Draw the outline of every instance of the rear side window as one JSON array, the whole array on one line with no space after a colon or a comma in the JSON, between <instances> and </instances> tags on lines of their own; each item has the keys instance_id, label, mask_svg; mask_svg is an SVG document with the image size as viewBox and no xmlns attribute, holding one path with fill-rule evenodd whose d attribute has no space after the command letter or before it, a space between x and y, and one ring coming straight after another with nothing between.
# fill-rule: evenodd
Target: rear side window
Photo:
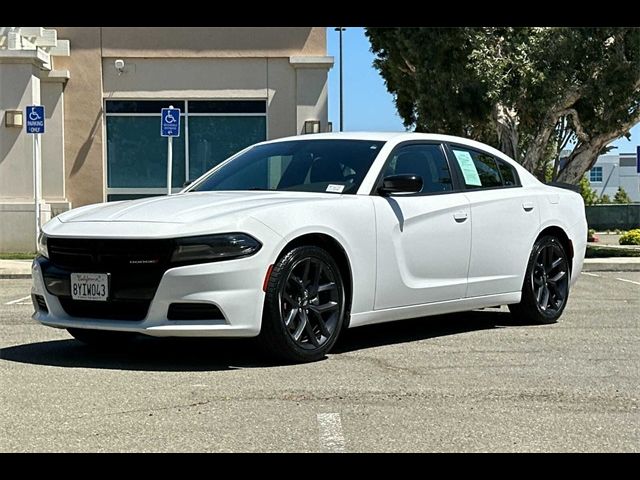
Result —
<instances>
[{"instance_id":1,"label":"rear side window","mask_svg":"<svg viewBox=\"0 0 640 480\"><path fill-rule=\"evenodd\" d=\"M505 186L513 186L517 185L516 174L514 169L505 162L483 152L456 147L452 147L453 154L462 174L462 178L466 188L471 189L497 188Z\"/></svg>"},{"instance_id":2,"label":"rear side window","mask_svg":"<svg viewBox=\"0 0 640 480\"><path fill-rule=\"evenodd\" d=\"M504 186L514 186L518 185L517 176L514 168L510 165L500 159L496 159L503 182Z\"/></svg>"}]
</instances>

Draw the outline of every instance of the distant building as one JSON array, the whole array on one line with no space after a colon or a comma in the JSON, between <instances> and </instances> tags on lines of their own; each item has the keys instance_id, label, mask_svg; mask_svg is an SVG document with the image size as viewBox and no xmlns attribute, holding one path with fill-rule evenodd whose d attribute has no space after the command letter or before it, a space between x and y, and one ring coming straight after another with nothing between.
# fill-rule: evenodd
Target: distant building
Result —
<instances>
[{"instance_id":1,"label":"distant building","mask_svg":"<svg viewBox=\"0 0 640 480\"><path fill-rule=\"evenodd\" d=\"M640 202L640 174L637 168L637 153L621 153L619 154L608 154L600 156L592 168L587 174L592 187L600 197L606 194L612 201L619 187L622 187L627 193L633 202Z\"/></svg>"},{"instance_id":2,"label":"distant building","mask_svg":"<svg viewBox=\"0 0 640 480\"><path fill-rule=\"evenodd\" d=\"M27 105L45 105L46 131L41 138L42 178L42 222L62 211L89 204L167 193L167 139L160 136L160 108L172 106L181 109L181 136L173 142L173 189L178 192L186 182L194 179L232 154L255 142L304 133L327 131L327 77L334 60L326 52L326 27L0 27L0 251L34 251L35 245L33 138L26 132L24 114Z\"/></svg>"}]
</instances>

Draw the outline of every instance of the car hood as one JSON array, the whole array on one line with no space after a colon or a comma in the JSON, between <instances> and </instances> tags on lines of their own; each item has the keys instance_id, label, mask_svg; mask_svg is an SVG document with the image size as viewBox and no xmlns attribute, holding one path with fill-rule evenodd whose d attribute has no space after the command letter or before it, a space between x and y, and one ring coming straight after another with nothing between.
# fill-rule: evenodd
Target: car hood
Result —
<instances>
[{"instance_id":1,"label":"car hood","mask_svg":"<svg viewBox=\"0 0 640 480\"><path fill-rule=\"evenodd\" d=\"M91 205L71 210L56 217L61 223L90 222L122 222L188 224L201 223L225 217L235 217L250 216L258 210L275 207L283 207L291 203L312 202L335 199L336 195L321 193L291 192L197 192L127 201Z\"/></svg>"}]
</instances>

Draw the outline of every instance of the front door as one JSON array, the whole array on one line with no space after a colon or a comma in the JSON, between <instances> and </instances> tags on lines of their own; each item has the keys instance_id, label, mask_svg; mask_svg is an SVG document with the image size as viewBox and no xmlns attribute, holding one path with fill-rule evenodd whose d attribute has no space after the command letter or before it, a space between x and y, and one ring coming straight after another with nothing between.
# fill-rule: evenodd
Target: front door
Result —
<instances>
[{"instance_id":1,"label":"front door","mask_svg":"<svg viewBox=\"0 0 640 480\"><path fill-rule=\"evenodd\" d=\"M394 194L388 197L376 196L372 197L375 209L377 242L377 276L375 302L375 309L381 309L438 302L463 298L466 290L471 240L471 216L469 202L464 193L455 191L450 168L442 146L438 144L413 144L400 145L392 154L383 175L412 174L420 175L424 181L422 191L414 194Z\"/></svg>"}]
</instances>

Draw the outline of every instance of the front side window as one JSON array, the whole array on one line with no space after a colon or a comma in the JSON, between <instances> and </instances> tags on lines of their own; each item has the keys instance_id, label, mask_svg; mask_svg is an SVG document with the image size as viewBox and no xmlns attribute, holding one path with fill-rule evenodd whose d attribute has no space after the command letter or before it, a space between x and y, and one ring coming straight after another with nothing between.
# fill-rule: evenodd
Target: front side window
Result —
<instances>
[{"instance_id":1,"label":"front side window","mask_svg":"<svg viewBox=\"0 0 640 480\"><path fill-rule=\"evenodd\" d=\"M295 140L256 145L219 168L214 170L206 177L192 187L189 191L258 190L317 192L355 194L384 143L379 141L347 140Z\"/></svg>"},{"instance_id":2,"label":"front side window","mask_svg":"<svg viewBox=\"0 0 640 480\"><path fill-rule=\"evenodd\" d=\"M384 176L407 174L412 174L420 176L423 181L423 186L420 193L436 193L453 190L452 178L447 161L441 146L437 144L416 144L401 147L395 151L385 169Z\"/></svg>"}]
</instances>

